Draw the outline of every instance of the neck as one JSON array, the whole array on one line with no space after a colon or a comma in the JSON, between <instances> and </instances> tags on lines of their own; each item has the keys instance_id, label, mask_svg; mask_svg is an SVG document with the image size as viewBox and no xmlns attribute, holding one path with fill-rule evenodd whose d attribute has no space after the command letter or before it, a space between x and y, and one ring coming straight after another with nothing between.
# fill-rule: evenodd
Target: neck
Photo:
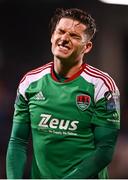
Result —
<instances>
[{"instance_id":1,"label":"neck","mask_svg":"<svg viewBox=\"0 0 128 180\"><path fill-rule=\"evenodd\" d=\"M82 66L83 62L84 61L79 61L71 63L65 61L57 60L59 59L54 59L54 69L56 73L64 77L69 78L80 70Z\"/></svg>"}]
</instances>

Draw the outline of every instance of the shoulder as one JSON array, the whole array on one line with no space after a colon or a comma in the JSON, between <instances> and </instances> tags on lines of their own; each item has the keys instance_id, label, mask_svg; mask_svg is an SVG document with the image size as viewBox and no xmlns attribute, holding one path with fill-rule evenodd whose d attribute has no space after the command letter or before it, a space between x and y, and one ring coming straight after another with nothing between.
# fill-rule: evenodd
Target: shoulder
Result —
<instances>
[{"instance_id":1,"label":"shoulder","mask_svg":"<svg viewBox=\"0 0 128 180\"><path fill-rule=\"evenodd\" d=\"M49 62L51 63L48 63L42 66L32 70L25 74L21 80L18 87L19 92L24 96L26 90L33 82L37 81L42 78L47 74L50 74L52 65L53 65L53 62Z\"/></svg>"},{"instance_id":2,"label":"shoulder","mask_svg":"<svg viewBox=\"0 0 128 180\"><path fill-rule=\"evenodd\" d=\"M21 80L20 83L21 84L26 80L30 81L34 81L37 80L43 76L48 73L50 73L50 70L52 66L53 62L50 62L44 65L34 69L26 73Z\"/></svg>"},{"instance_id":3,"label":"shoulder","mask_svg":"<svg viewBox=\"0 0 128 180\"><path fill-rule=\"evenodd\" d=\"M100 99L104 97L106 93L117 94L115 95L119 97L120 93L119 94L119 90L115 82L111 76L107 73L87 64L86 65L82 74L81 75L85 80L92 84L93 84L94 88L94 99L96 103L99 99Z\"/></svg>"},{"instance_id":4,"label":"shoulder","mask_svg":"<svg viewBox=\"0 0 128 180\"><path fill-rule=\"evenodd\" d=\"M115 91L117 88L116 84L112 77L107 73L103 71L99 70L99 69L87 64L86 65L84 69L84 73L83 76L87 78L87 80L95 86L95 87L100 86L100 87L104 86L110 91Z\"/></svg>"}]
</instances>

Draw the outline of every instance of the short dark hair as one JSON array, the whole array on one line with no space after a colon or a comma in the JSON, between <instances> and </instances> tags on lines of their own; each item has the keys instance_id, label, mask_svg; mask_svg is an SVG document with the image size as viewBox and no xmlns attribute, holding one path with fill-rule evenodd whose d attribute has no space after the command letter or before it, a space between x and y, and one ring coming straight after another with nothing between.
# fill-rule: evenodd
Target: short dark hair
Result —
<instances>
[{"instance_id":1,"label":"short dark hair","mask_svg":"<svg viewBox=\"0 0 128 180\"><path fill-rule=\"evenodd\" d=\"M87 28L85 32L88 34L90 39L92 39L94 36L96 32L96 27L95 20L91 17L92 16L85 11L77 8L64 9L62 8L57 8L53 17L52 17L50 22L51 34L53 33L56 27L56 26L59 22L61 18L68 18L79 21L81 23L85 25L86 25Z\"/></svg>"}]
</instances>

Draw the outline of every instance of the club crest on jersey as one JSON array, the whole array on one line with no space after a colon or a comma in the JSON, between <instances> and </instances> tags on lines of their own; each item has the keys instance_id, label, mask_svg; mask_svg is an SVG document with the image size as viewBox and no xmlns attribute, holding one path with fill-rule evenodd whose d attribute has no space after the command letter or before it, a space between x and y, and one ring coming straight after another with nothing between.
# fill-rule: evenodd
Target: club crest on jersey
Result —
<instances>
[{"instance_id":1,"label":"club crest on jersey","mask_svg":"<svg viewBox=\"0 0 128 180\"><path fill-rule=\"evenodd\" d=\"M76 98L76 104L79 109L83 111L84 111L89 107L91 100L90 96L85 94L79 94L81 95L77 95Z\"/></svg>"}]
</instances>

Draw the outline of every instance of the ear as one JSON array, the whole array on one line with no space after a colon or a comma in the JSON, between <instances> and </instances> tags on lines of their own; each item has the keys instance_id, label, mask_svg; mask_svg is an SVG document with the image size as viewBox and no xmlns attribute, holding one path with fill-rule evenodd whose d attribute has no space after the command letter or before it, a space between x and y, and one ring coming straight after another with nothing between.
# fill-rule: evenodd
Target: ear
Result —
<instances>
[{"instance_id":1,"label":"ear","mask_svg":"<svg viewBox=\"0 0 128 180\"><path fill-rule=\"evenodd\" d=\"M53 34L51 37L51 44L53 41Z\"/></svg>"},{"instance_id":2,"label":"ear","mask_svg":"<svg viewBox=\"0 0 128 180\"><path fill-rule=\"evenodd\" d=\"M90 41L85 44L84 53L86 53L90 52L90 51L92 48L92 42Z\"/></svg>"},{"instance_id":3,"label":"ear","mask_svg":"<svg viewBox=\"0 0 128 180\"><path fill-rule=\"evenodd\" d=\"M51 43L53 43L54 33L51 35Z\"/></svg>"}]
</instances>

